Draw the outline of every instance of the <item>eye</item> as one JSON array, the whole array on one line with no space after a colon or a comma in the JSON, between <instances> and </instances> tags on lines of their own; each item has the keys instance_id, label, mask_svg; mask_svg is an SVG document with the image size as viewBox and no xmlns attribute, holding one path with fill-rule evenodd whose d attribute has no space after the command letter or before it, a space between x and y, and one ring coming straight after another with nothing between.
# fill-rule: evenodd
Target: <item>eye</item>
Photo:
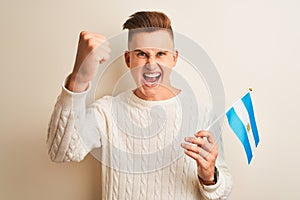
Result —
<instances>
[{"instance_id":1,"label":"eye","mask_svg":"<svg viewBox=\"0 0 300 200\"><path fill-rule=\"evenodd\" d=\"M157 57L161 57L166 55L166 52L158 52L157 55Z\"/></svg>"},{"instance_id":2,"label":"eye","mask_svg":"<svg viewBox=\"0 0 300 200\"><path fill-rule=\"evenodd\" d=\"M137 56L141 58L147 57L147 54L141 51L137 53Z\"/></svg>"}]
</instances>

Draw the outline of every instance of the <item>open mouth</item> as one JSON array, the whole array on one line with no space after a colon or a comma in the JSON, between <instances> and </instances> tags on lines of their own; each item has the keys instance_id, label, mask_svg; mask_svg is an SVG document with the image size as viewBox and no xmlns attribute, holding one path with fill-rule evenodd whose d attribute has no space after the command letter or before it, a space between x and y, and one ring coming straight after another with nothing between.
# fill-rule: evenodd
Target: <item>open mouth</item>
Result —
<instances>
[{"instance_id":1,"label":"open mouth","mask_svg":"<svg viewBox=\"0 0 300 200\"><path fill-rule=\"evenodd\" d=\"M148 87L154 87L158 85L160 77L161 77L161 73L159 72L147 72L143 74L144 82L144 84Z\"/></svg>"}]
</instances>

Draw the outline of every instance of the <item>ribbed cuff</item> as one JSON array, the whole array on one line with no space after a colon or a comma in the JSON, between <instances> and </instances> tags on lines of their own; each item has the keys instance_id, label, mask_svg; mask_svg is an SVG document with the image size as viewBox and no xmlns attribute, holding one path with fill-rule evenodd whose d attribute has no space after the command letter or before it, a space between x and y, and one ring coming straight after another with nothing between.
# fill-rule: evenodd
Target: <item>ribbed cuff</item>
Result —
<instances>
[{"instance_id":1,"label":"ribbed cuff","mask_svg":"<svg viewBox=\"0 0 300 200\"><path fill-rule=\"evenodd\" d=\"M85 102L87 95L90 90L91 83L89 83L88 88L83 92L73 92L69 90L65 87L65 82L66 84L67 78L62 85L62 88L61 93L59 97L59 100L60 104L64 107L71 107L76 108L80 107L85 104Z\"/></svg>"},{"instance_id":2,"label":"ribbed cuff","mask_svg":"<svg viewBox=\"0 0 300 200\"><path fill-rule=\"evenodd\" d=\"M232 185L230 177L226 178L226 176L222 173L224 172L219 171L219 178L216 184L214 185L206 186L204 185L202 186L204 194L207 198L212 200L221 199L223 200L228 198L229 195L231 190L231 185Z\"/></svg>"},{"instance_id":3,"label":"ribbed cuff","mask_svg":"<svg viewBox=\"0 0 300 200\"><path fill-rule=\"evenodd\" d=\"M212 185L203 185L203 189L208 192L212 192L214 191L221 186L222 182L224 181L224 177L222 173L219 173L219 176L216 184Z\"/></svg>"}]
</instances>

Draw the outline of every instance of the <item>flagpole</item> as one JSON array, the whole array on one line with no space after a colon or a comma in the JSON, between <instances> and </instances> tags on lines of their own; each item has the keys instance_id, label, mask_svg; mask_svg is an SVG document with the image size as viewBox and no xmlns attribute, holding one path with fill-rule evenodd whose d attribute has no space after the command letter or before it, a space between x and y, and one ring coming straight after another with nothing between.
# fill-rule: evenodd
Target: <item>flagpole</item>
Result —
<instances>
[{"instance_id":1,"label":"flagpole","mask_svg":"<svg viewBox=\"0 0 300 200\"><path fill-rule=\"evenodd\" d=\"M209 130L212 126L224 116L227 111L224 112L217 117L205 130Z\"/></svg>"},{"instance_id":2,"label":"flagpole","mask_svg":"<svg viewBox=\"0 0 300 200\"><path fill-rule=\"evenodd\" d=\"M236 103L234 102L231 106L216 118L205 130L208 130L218 121L225 115L226 115L227 111ZM251 92L254 90L251 88L249 88L249 90L246 94L250 91Z\"/></svg>"}]
</instances>

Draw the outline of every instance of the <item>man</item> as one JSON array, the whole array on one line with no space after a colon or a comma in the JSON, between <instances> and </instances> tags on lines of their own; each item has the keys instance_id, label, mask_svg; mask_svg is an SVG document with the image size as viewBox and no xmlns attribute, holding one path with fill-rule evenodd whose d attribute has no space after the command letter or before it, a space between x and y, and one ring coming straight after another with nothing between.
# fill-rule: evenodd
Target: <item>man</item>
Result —
<instances>
[{"instance_id":1,"label":"man","mask_svg":"<svg viewBox=\"0 0 300 200\"><path fill-rule=\"evenodd\" d=\"M123 28L129 30L128 37L128 50L124 54L125 61L137 85L135 90L122 93L115 97L107 96L100 99L86 107L85 100L90 87L90 83L96 75L98 66L109 59L110 47L104 36L83 31L80 36L74 68L67 80L58 99L52 115L49 127L47 140L50 158L55 162L74 161L81 161L90 152L94 149L100 149L98 155L104 164L101 168L102 176L102 199L227 199L231 189L231 177L223 158L222 143L217 143L210 132L203 130L197 132L181 141L178 132L182 131L182 114L185 110L178 104L178 99L185 92L171 85L170 74L177 61L178 53L174 48L173 32L169 18L161 12L136 12L124 23ZM178 151L186 153L181 155ZM184 130L190 135L189 130ZM170 150L165 150L170 146Z\"/></svg>"}]
</instances>

